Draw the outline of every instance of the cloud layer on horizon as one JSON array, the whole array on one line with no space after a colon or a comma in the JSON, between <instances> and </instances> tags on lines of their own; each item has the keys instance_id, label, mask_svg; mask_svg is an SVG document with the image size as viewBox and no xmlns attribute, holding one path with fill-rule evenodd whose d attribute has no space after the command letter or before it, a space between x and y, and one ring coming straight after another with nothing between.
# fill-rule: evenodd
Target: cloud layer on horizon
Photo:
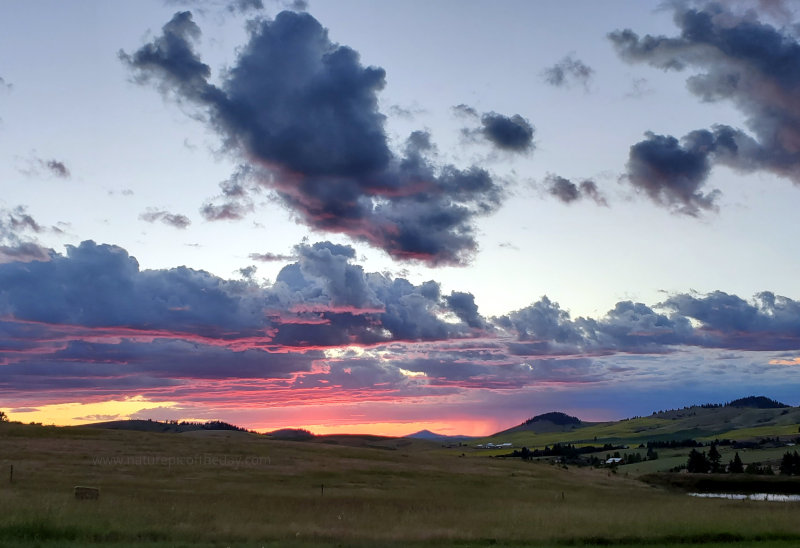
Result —
<instances>
[{"instance_id":1,"label":"cloud layer on horizon","mask_svg":"<svg viewBox=\"0 0 800 548\"><path fill-rule=\"evenodd\" d=\"M719 291L705 295L677 294L654 306L624 300L600 318L573 317L548 297L498 318L482 317L471 293L455 291L446 296L435 280L415 285L404 279L363 271L351 247L324 242L296 247L297 260L286 265L272 285L259 285L247 280L227 280L185 267L166 270L140 270L137 261L120 247L86 241L61 255L51 251L49 260L0 264L0 344L0 394L18 404L118 397L133 393L175 401L232 404L231 398L244 398L250 402L295 404L312 395L317 403L352 398L372 401L432 397L482 390L520 390L545 386L600 385L624 378L633 382L650 377L674 354L711 351L767 352L770 360L800 349L800 302L764 291L750 301ZM768 369L781 378L794 378L797 368L764 361L741 367L739 374L759 375ZM638 354L651 360L645 369L622 365ZM700 362L692 375L699 378L712 374ZM210 383L220 383L214 393L208 392Z\"/></svg>"}]
</instances>

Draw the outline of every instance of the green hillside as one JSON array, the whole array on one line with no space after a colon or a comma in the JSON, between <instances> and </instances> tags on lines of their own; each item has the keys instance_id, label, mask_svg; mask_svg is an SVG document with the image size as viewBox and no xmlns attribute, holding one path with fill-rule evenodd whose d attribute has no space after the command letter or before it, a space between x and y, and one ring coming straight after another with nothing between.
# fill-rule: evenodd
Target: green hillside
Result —
<instances>
[{"instance_id":1,"label":"green hillside","mask_svg":"<svg viewBox=\"0 0 800 548\"><path fill-rule=\"evenodd\" d=\"M767 437L782 437L786 439L800 436L800 408L787 406L766 398L745 398L723 405L699 405L677 410L661 411L649 416L602 423L572 422L565 424L548 423L544 420L529 422L476 441L475 444L492 444L512 443L514 447L542 448L557 443L601 446L605 444L636 446L648 442L692 439L700 441L723 439L742 441L756 440ZM765 400L773 403L765 406ZM753 407L745 407L749 402Z\"/></svg>"}]
</instances>

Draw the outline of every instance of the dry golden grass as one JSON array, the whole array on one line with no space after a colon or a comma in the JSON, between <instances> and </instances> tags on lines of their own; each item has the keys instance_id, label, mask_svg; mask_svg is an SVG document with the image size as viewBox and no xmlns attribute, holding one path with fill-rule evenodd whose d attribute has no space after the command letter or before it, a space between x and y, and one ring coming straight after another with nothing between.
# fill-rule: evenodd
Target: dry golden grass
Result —
<instances>
[{"instance_id":1,"label":"dry golden grass","mask_svg":"<svg viewBox=\"0 0 800 548\"><path fill-rule=\"evenodd\" d=\"M230 545L379 545L438 544L479 545L492 540L509 545L543 545L612 541L669 543L674 540L772 539L770 546L784 546L779 540L800 541L798 504L698 499L648 486L633 479L602 470L561 468L547 464L488 458L460 458L458 449L449 452L418 442L391 450L307 442L273 441L260 436L232 433L199 436L79 429L53 429L0 424L0 546L38 542L46 546L79 545L96 542L115 542L121 546ZM100 501L77 501L71 491L76 484L101 488ZM8 469L14 464L14 482L8 484Z\"/></svg>"}]
</instances>

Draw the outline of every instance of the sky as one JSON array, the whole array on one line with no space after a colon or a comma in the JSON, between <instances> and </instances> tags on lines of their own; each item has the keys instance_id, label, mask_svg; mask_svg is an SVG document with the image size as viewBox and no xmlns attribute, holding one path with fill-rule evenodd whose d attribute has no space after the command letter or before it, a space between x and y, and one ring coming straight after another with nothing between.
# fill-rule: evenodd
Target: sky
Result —
<instances>
[{"instance_id":1,"label":"sky","mask_svg":"<svg viewBox=\"0 0 800 548\"><path fill-rule=\"evenodd\" d=\"M486 435L555 409L595 422L645 415L659 410L760 394L800 406L800 243L796 211L800 198L800 13L796 3L767 0L658 2L614 0L606 2L297 0L85 0L78 2L8 0L0 4L0 406L12 420L66 425L125 418L220 420L261 431L292 427L319 433L343 432L403 435L425 428L446 434Z\"/></svg>"}]
</instances>

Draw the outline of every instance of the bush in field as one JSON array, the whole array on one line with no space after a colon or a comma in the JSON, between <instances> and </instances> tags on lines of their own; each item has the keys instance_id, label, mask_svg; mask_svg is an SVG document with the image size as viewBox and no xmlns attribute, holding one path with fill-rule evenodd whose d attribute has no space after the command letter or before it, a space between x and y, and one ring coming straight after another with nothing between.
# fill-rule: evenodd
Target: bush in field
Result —
<instances>
[{"instance_id":1,"label":"bush in field","mask_svg":"<svg viewBox=\"0 0 800 548\"><path fill-rule=\"evenodd\" d=\"M770 464L763 466L759 463L749 463L745 468L744 472L747 474L760 475L774 475L774 472Z\"/></svg>"}]
</instances>

